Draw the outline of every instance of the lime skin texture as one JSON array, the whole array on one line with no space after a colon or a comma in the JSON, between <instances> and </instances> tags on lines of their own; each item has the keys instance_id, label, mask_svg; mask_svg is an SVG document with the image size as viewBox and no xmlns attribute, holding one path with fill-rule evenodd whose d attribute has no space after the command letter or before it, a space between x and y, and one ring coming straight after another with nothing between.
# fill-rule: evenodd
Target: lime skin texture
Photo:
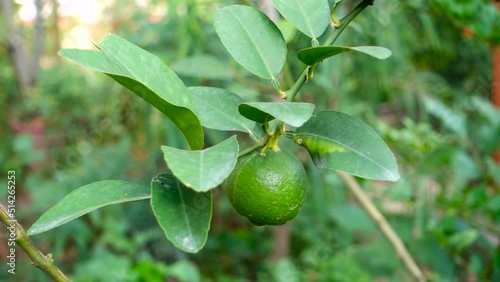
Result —
<instances>
[{"instance_id":1,"label":"lime skin texture","mask_svg":"<svg viewBox=\"0 0 500 282\"><path fill-rule=\"evenodd\" d=\"M241 158L237 163L235 168L225 182L226 191L229 200L238 213L247 218L255 225L281 225L291 220L297 215L301 208L305 199L308 182L305 170L302 164L296 156L290 152L282 150L275 152L268 150L264 156L257 151Z\"/></svg>"}]
</instances>

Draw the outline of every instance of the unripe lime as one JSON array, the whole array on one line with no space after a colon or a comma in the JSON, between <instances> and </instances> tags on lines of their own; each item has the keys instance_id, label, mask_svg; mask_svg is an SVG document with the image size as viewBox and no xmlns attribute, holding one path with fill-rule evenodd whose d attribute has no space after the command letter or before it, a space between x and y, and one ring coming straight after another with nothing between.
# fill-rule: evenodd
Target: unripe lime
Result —
<instances>
[{"instance_id":1,"label":"unripe lime","mask_svg":"<svg viewBox=\"0 0 500 282\"><path fill-rule=\"evenodd\" d=\"M298 213L301 208L305 198L307 185L307 180L306 173L303 166L294 154L283 150L276 152L267 150L265 157L256 152L245 156L238 161L235 168L226 181L225 185L228 197L233 207L242 215L246 217L253 223L257 225L281 225L294 218Z\"/></svg>"}]
</instances>

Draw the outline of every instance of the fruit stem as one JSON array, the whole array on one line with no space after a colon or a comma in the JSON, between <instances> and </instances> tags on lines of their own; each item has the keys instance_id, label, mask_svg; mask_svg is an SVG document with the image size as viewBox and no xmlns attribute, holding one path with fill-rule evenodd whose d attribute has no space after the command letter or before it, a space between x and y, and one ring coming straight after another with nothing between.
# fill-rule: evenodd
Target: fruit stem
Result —
<instances>
[{"instance_id":1,"label":"fruit stem","mask_svg":"<svg viewBox=\"0 0 500 282\"><path fill-rule=\"evenodd\" d=\"M269 149L275 152L279 151L279 147L278 145L279 139L285 132L285 127L284 122L280 121L276 124L274 132L270 135L267 136L267 140L264 147L261 151L261 155L265 156L265 152L268 148Z\"/></svg>"}]
</instances>

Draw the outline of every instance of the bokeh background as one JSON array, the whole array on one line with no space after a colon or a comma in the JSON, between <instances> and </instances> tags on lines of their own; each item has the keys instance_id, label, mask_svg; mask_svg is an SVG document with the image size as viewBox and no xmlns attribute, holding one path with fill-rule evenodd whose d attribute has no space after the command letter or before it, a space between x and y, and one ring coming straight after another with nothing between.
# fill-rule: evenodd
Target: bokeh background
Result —
<instances>
[{"instance_id":1,"label":"bokeh background","mask_svg":"<svg viewBox=\"0 0 500 282\"><path fill-rule=\"evenodd\" d=\"M493 103L495 90L500 97L500 69L494 75L493 66L500 68L500 51L494 47L500 42L499 2L485 0L435 0L401 1L377 0L343 32L338 45L378 45L391 49L394 55L383 62L360 54L348 53L324 61L300 93L302 100L316 103L316 110L335 109L360 118L375 128L396 155L402 176L397 183L358 180L394 228L430 281L500 281L500 112ZM168 170L162 158L160 145L186 148L186 142L175 127L155 109L108 77L68 62L56 54L62 48L89 49L106 34L114 33L157 55L174 70L188 86L201 85L227 88L250 101L268 101L274 98L271 84L244 71L224 49L213 28L213 12L222 6L239 3L257 7L268 1L198 0L86 0L2 0L0 19L0 183L0 201L7 200L7 170L16 170L16 218L26 229L44 212L73 190L83 185L103 179L121 179L147 184L152 177ZM75 281L411 281L411 277L388 242L335 173L316 169L303 148L291 147L298 154L309 174L310 187L304 207L296 219L282 228L256 227L234 212L221 188L214 190L214 214L207 245L196 255L181 252L168 242L157 224L146 201L105 207L51 231L32 237L43 253L52 253L57 265ZM296 57L296 52L310 44L310 40L274 13L275 20L287 40L289 51L282 84L289 86L305 67ZM32 266L19 247L17 253L17 275L6 273L7 231L0 227L0 281L48 281L44 273ZM231 133L206 131L206 146L226 139ZM337 12L340 17L359 1L345 0Z\"/></svg>"}]
</instances>

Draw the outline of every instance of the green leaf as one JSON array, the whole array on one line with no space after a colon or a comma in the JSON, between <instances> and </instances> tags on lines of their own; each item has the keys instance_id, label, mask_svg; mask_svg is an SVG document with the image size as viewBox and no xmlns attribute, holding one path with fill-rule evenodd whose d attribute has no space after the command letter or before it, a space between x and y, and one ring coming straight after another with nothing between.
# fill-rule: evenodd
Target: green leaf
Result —
<instances>
[{"instance_id":1,"label":"green leaf","mask_svg":"<svg viewBox=\"0 0 500 282\"><path fill-rule=\"evenodd\" d=\"M300 61L308 65L313 65L320 62L325 59L349 51L356 51L373 57L379 59L385 59L389 57L392 53L389 49L383 47L373 46L359 46L355 47L335 46L321 46L319 47L312 47L303 49L299 51L297 55Z\"/></svg>"},{"instance_id":2,"label":"green leaf","mask_svg":"<svg viewBox=\"0 0 500 282\"><path fill-rule=\"evenodd\" d=\"M241 131L253 135L252 130L255 126L255 123L243 117L238 111L238 105L245 101L237 95L224 89L208 87L190 87L189 90L191 93L195 107L195 112L200 119L202 126L213 129L227 131Z\"/></svg>"},{"instance_id":3,"label":"green leaf","mask_svg":"<svg viewBox=\"0 0 500 282\"><path fill-rule=\"evenodd\" d=\"M182 259L175 262L174 264L168 265L168 276L167 281L172 280L182 282L197 282L201 281L200 272L196 265L192 262L186 259ZM171 279L175 277L177 279ZM160 279L160 281L165 279ZM145 277L148 278L150 277Z\"/></svg>"},{"instance_id":4,"label":"green leaf","mask_svg":"<svg viewBox=\"0 0 500 282\"><path fill-rule=\"evenodd\" d=\"M318 38L326 29L329 25L331 20L330 17L330 10L327 0L304 1L298 0L272 0L274 5L284 18L290 22L299 30L311 38Z\"/></svg>"},{"instance_id":5,"label":"green leaf","mask_svg":"<svg viewBox=\"0 0 500 282\"><path fill-rule=\"evenodd\" d=\"M488 199L485 205L486 209L491 212L496 214L500 214L500 195L495 195Z\"/></svg>"},{"instance_id":6,"label":"green leaf","mask_svg":"<svg viewBox=\"0 0 500 282\"><path fill-rule=\"evenodd\" d=\"M185 136L192 149L203 149L203 132L200 122L192 110L193 106L188 90L178 76L157 57L127 41L115 35L109 34L103 38L101 42L96 44L100 51L88 50L68 49L60 50L59 54L69 60L97 71L105 73L155 107L172 120Z\"/></svg>"},{"instance_id":7,"label":"green leaf","mask_svg":"<svg viewBox=\"0 0 500 282\"><path fill-rule=\"evenodd\" d=\"M464 230L456 233L451 236L448 238L449 242L449 244L455 247L460 251L469 246L477 240L480 234L477 229L467 229L469 230Z\"/></svg>"},{"instance_id":8,"label":"green leaf","mask_svg":"<svg viewBox=\"0 0 500 282\"><path fill-rule=\"evenodd\" d=\"M151 191L142 185L130 182L115 180L104 180L83 186L73 191L65 197L45 213L32 225L28 231L28 235L33 235L47 231L59 226L101 207L108 205L136 201L150 198Z\"/></svg>"},{"instance_id":9,"label":"green leaf","mask_svg":"<svg viewBox=\"0 0 500 282\"><path fill-rule=\"evenodd\" d=\"M275 24L264 14L258 10L249 6L235 5L231 5L220 9L214 14L214 24L216 31L224 46L237 62L245 68L256 75L265 79L274 79L280 72L285 62L287 49L282 34Z\"/></svg>"},{"instance_id":10,"label":"green leaf","mask_svg":"<svg viewBox=\"0 0 500 282\"><path fill-rule=\"evenodd\" d=\"M422 99L425 109L430 113L435 116L442 121L444 126L449 129L461 136L466 136L467 132L467 118L463 114L452 109L442 102L429 96L421 96L420 99Z\"/></svg>"},{"instance_id":11,"label":"green leaf","mask_svg":"<svg viewBox=\"0 0 500 282\"><path fill-rule=\"evenodd\" d=\"M314 105L309 103L303 103L295 102L291 103L279 102L248 102L240 105L238 109L243 116L249 119L262 124L270 121L276 118L295 127L301 126L303 124L311 117L314 109Z\"/></svg>"},{"instance_id":12,"label":"green leaf","mask_svg":"<svg viewBox=\"0 0 500 282\"><path fill-rule=\"evenodd\" d=\"M294 264L291 259L287 258L283 258L285 259L281 259L274 264L272 268L272 273L273 281L278 282L299 282L301 281L300 276L301 278L302 274L297 268Z\"/></svg>"},{"instance_id":13,"label":"green leaf","mask_svg":"<svg viewBox=\"0 0 500 282\"><path fill-rule=\"evenodd\" d=\"M152 179L151 186L151 203L154 214L160 226L163 230L167 238L178 248L186 252L195 253L202 249L207 239L212 213L212 197L211 192L202 193L198 193L182 185L174 176L167 174L161 174Z\"/></svg>"},{"instance_id":14,"label":"green leaf","mask_svg":"<svg viewBox=\"0 0 500 282\"><path fill-rule=\"evenodd\" d=\"M310 154L315 165L320 168L325 168L335 170L340 170L353 175L365 178L381 180L396 181L399 177L398 167L394 156L385 143L373 129L361 121L343 113L332 111L323 111L314 116L302 126L296 129L294 137L294 141L298 144L306 148Z\"/></svg>"},{"instance_id":15,"label":"green leaf","mask_svg":"<svg viewBox=\"0 0 500 282\"><path fill-rule=\"evenodd\" d=\"M214 188L224 181L234 168L237 161L239 146L235 135L226 140L210 148L204 150L196 151L183 150L166 146L162 146L165 161L173 173L185 186L189 187L198 192L205 192Z\"/></svg>"},{"instance_id":16,"label":"green leaf","mask_svg":"<svg viewBox=\"0 0 500 282\"><path fill-rule=\"evenodd\" d=\"M223 63L215 57L210 55L199 55L195 56L192 56L176 62L176 63L171 66L174 71L179 75L202 78L207 79L228 79L232 78L230 71L229 65Z\"/></svg>"},{"instance_id":17,"label":"green leaf","mask_svg":"<svg viewBox=\"0 0 500 282\"><path fill-rule=\"evenodd\" d=\"M295 36L297 32L297 29L288 21L284 19L280 19L276 22L275 22L278 28L279 28L286 43L286 44L291 43Z\"/></svg>"}]
</instances>

